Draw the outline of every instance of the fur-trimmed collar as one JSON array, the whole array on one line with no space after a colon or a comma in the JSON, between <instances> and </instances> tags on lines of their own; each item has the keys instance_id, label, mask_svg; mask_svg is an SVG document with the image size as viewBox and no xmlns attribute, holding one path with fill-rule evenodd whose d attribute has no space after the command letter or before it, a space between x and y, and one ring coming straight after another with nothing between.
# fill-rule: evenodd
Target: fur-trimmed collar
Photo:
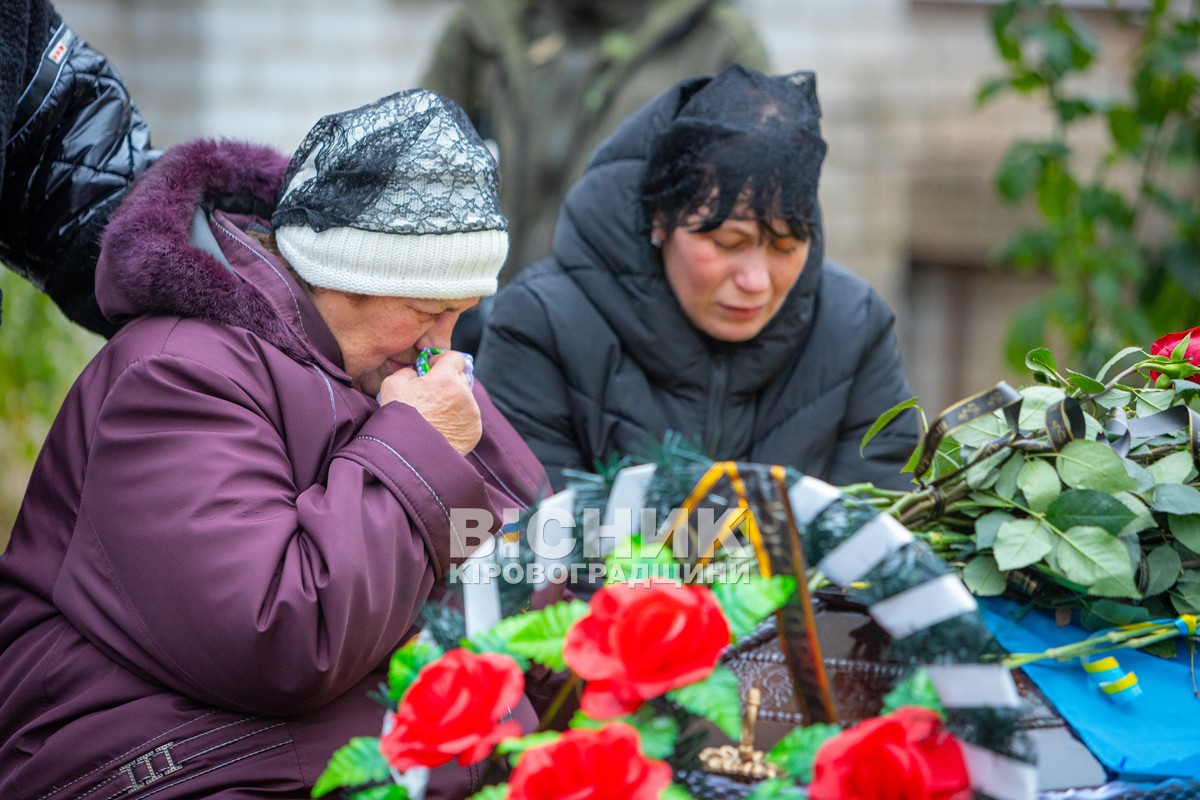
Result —
<instances>
[{"instance_id":1,"label":"fur-trimmed collar","mask_svg":"<svg viewBox=\"0 0 1200 800\"><path fill-rule=\"evenodd\" d=\"M209 320L250 330L296 358L303 358L306 350L297 334L257 287L233 274L211 254L191 244L191 228L197 208L220 208L270 217L288 161L287 157L268 147L227 140L218 141L203 139L173 147L139 178L106 227L97 268L97 298L106 317L118 323L147 314L175 315Z\"/></svg>"}]
</instances>

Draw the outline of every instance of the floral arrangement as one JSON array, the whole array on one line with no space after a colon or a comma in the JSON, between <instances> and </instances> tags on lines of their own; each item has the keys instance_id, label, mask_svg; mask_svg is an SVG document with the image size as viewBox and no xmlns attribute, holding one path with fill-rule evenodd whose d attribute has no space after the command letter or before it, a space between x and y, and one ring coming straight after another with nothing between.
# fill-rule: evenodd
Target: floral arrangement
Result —
<instances>
[{"instance_id":1,"label":"floral arrangement","mask_svg":"<svg viewBox=\"0 0 1200 800\"><path fill-rule=\"evenodd\" d=\"M379 737L358 737L336 752L314 789L315 798L346 787L352 800L407 800L404 773L450 763L482 764L492 783L473 796L477 800L549 800L563 797L686 800L690 793L673 779L694 766L698 724L707 721L736 741L742 732L737 677L719 662L727 647L779 607L795 587L790 578L778 577L716 587L660 579L605 585L586 604L576 599L503 619L496 627L448 651L419 637L395 652L389 668L385 733ZM926 707L885 705L886 714L844 731L836 725L810 726L785 737L767 756L781 778L760 782L749 796L755 800L800 800L796 781L807 782L811 800L894 797L915 800L946 800L971 796L960 744L943 727L939 713ZM525 688L525 672L537 664L563 673L565 680L545 719L552 719L572 697L580 705L566 731L541 730L526 734L510 716ZM898 688L892 699L936 706L936 694L911 686Z\"/></svg>"},{"instance_id":2,"label":"floral arrangement","mask_svg":"<svg viewBox=\"0 0 1200 800\"><path fill-rule=\"evenodd\" d=\"M1094 630L1200 613L1200 489L1196 488L1200 453L1200 384L1192 380L1200 371L1200 328L1162 336L1147 351L1130 347L1116 354L1094 377L1059 368L1051 351L1038 347L1025 357L1035 382L1017 391L1005 385L954 405L928 427L924 444L909 461L919 486L911 492L888 492L871 486L847 487L856 497L895 516L947 560L960 566L965 583L978 596L1018 593L1033 604L1065 615L1076 611L1084 626ZM881 417L867 440L903 409L917 406L912 400ZM1163 654L1174 654L1177 641L1168 636L1150 644Z\"/></svg>"}]
</instances>

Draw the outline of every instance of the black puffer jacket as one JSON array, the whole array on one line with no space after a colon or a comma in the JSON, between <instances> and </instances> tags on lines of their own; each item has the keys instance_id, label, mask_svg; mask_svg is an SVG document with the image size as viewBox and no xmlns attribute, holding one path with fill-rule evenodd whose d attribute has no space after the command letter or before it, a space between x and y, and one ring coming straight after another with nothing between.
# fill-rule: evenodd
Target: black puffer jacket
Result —
<instances>
[{"instance_id":1,"label":"black puffer jacket","mask_svg":"<svg viewBox=\"0 0 1200 800\"><path fill-rule=\"evenodd\" d=\"M116 328L100 314L94 296L94 275L101 230L135 178L158 156L150 147L150 131L132 103L123 81L105 57L76 36L45 0L0 0L0 134L4 142L0 168L0 260L50 295L69 318L95 332L111 335Z\"/></svg>"},{"instance_id":2,"label":"black puffer jacket","mask_svg":"<svg viewBox=\"0 0 1200 800\"><path fill-rule=\"evenodd\" d=\"M542 461L556 486L561 486L563 468L595 470L595 462L622 453L638 455L670 431L682 433L715 458L784 464L839 485L862 481L903 489L910 481L899 471L917 443L915 417L905 414L873 440L861 457L860 439L882 412L912 396L894 337L892 311L867 284L824 258L823 232L816 233L804 271L779 313L757 337L745 343L717 342L691 325L666 282L659 253L649 242L638 191L652 141L680 109L682 84L633 115L594 153L582 178L571 190L558 219L553 256L524 271L496 297L480 350L477 367L496 403Z\"/></svg>"}]
</instances>

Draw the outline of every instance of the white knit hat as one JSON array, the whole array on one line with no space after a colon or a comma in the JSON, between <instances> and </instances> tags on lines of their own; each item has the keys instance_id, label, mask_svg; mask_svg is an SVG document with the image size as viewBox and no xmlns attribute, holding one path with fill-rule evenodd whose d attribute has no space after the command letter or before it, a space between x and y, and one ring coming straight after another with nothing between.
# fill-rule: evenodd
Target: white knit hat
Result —
<instances>
[{"instance_id":1,"label":"white knit hat","mask_svg":"<svg viewBox=\"0 0 1200 800\"><path fill-rule=\"evenodd\" d=\"M358 294L440 299L462 299L493 294L508 248L507 222L499 210L496 162L461 109L450 100L433 92L416 89L388 96L372 104L320 119L294 154L285 177L283 193L272 220L279 249L299 275L313 285Z\"/></svg>"}]
</instances>

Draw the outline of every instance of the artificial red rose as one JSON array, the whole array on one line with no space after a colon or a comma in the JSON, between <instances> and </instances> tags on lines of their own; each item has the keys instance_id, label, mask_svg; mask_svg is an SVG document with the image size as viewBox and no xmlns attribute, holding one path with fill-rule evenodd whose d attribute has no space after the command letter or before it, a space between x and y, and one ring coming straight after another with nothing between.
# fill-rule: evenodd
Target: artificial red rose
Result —
<instances>
[{"instance_id":1,"label":"artificial red rose","mask_svg":"<svg viewBox=\"0 0 1200 800\"><path fill-rule=\"evenodd\" d=\"M418 766L437 767L457 757L460 764L466 765L484 759L501 739L523 734L516 721L500 722L521 699L524 688L524 677L519 666L509 657L492 653L477 654L457 648L423 668L404 695L396 712L391 716L392 728L381 739L380 749L390 767L402 771Z\"/></svg>"},{"instance_id":2,"label":"artificial red rose","mask_svg":"<svg viewBox=\"0 0 1200 800\"><path fill-rule=\"evenodd\" d=\"M818 749L814 763L814 777L808 788L810 800L962 800L970 797L969 779L961 749L956 739L944 730L937 714L925 708L904 707L888 715L866 720L826 742Z\"/></svg>"},{"instance_id":3,"label":"artificial red rose","mask_svg":"<svg viewBox=\"0 0 1200 800\"><path fill-rule=\"evenodd\" d=\"M509 780L509 800L642 800L656 800L671 781L671 769L666 763L647 758L640 752L638 733L628 725L611 723L597 730L569 730L556 742L529 750L520 759Z\"/></svg>"},{"instance_id":4,"label":"artificial red rose","mask_svg":"<svg viewBox=\"0 0 1200 800\"><path fill-rule=\"evenodd\" d=\"M587 682L581 700L581 709L593 719L605 719L635 711L645 700L663 695L668 691L702 680L711 673L721 651L730 644L730 629L711 591L706 587L655 581L642 584L617 584L604 587L591 599L589 614L576 622L567 634L562 652L569 667Z\"/></svg>"},{"instance_id":5,"label":"artificial red rose","mask_svg":"<svg viewBox=\"0 0 1200 800\"><path fill-rule=\"evenodd\" d=\"M1187 336L1191 336L1183 360L1200 368L1200 326L1190 329L1166 334L1155 341L1150 348L1150 355L1169 357L1177 345ZM1157 381L1159 373L1152 370L1150 374L1151 384ZM1187 380L1196 380L1200 375Z\"/></svg>"}]
</instances>

